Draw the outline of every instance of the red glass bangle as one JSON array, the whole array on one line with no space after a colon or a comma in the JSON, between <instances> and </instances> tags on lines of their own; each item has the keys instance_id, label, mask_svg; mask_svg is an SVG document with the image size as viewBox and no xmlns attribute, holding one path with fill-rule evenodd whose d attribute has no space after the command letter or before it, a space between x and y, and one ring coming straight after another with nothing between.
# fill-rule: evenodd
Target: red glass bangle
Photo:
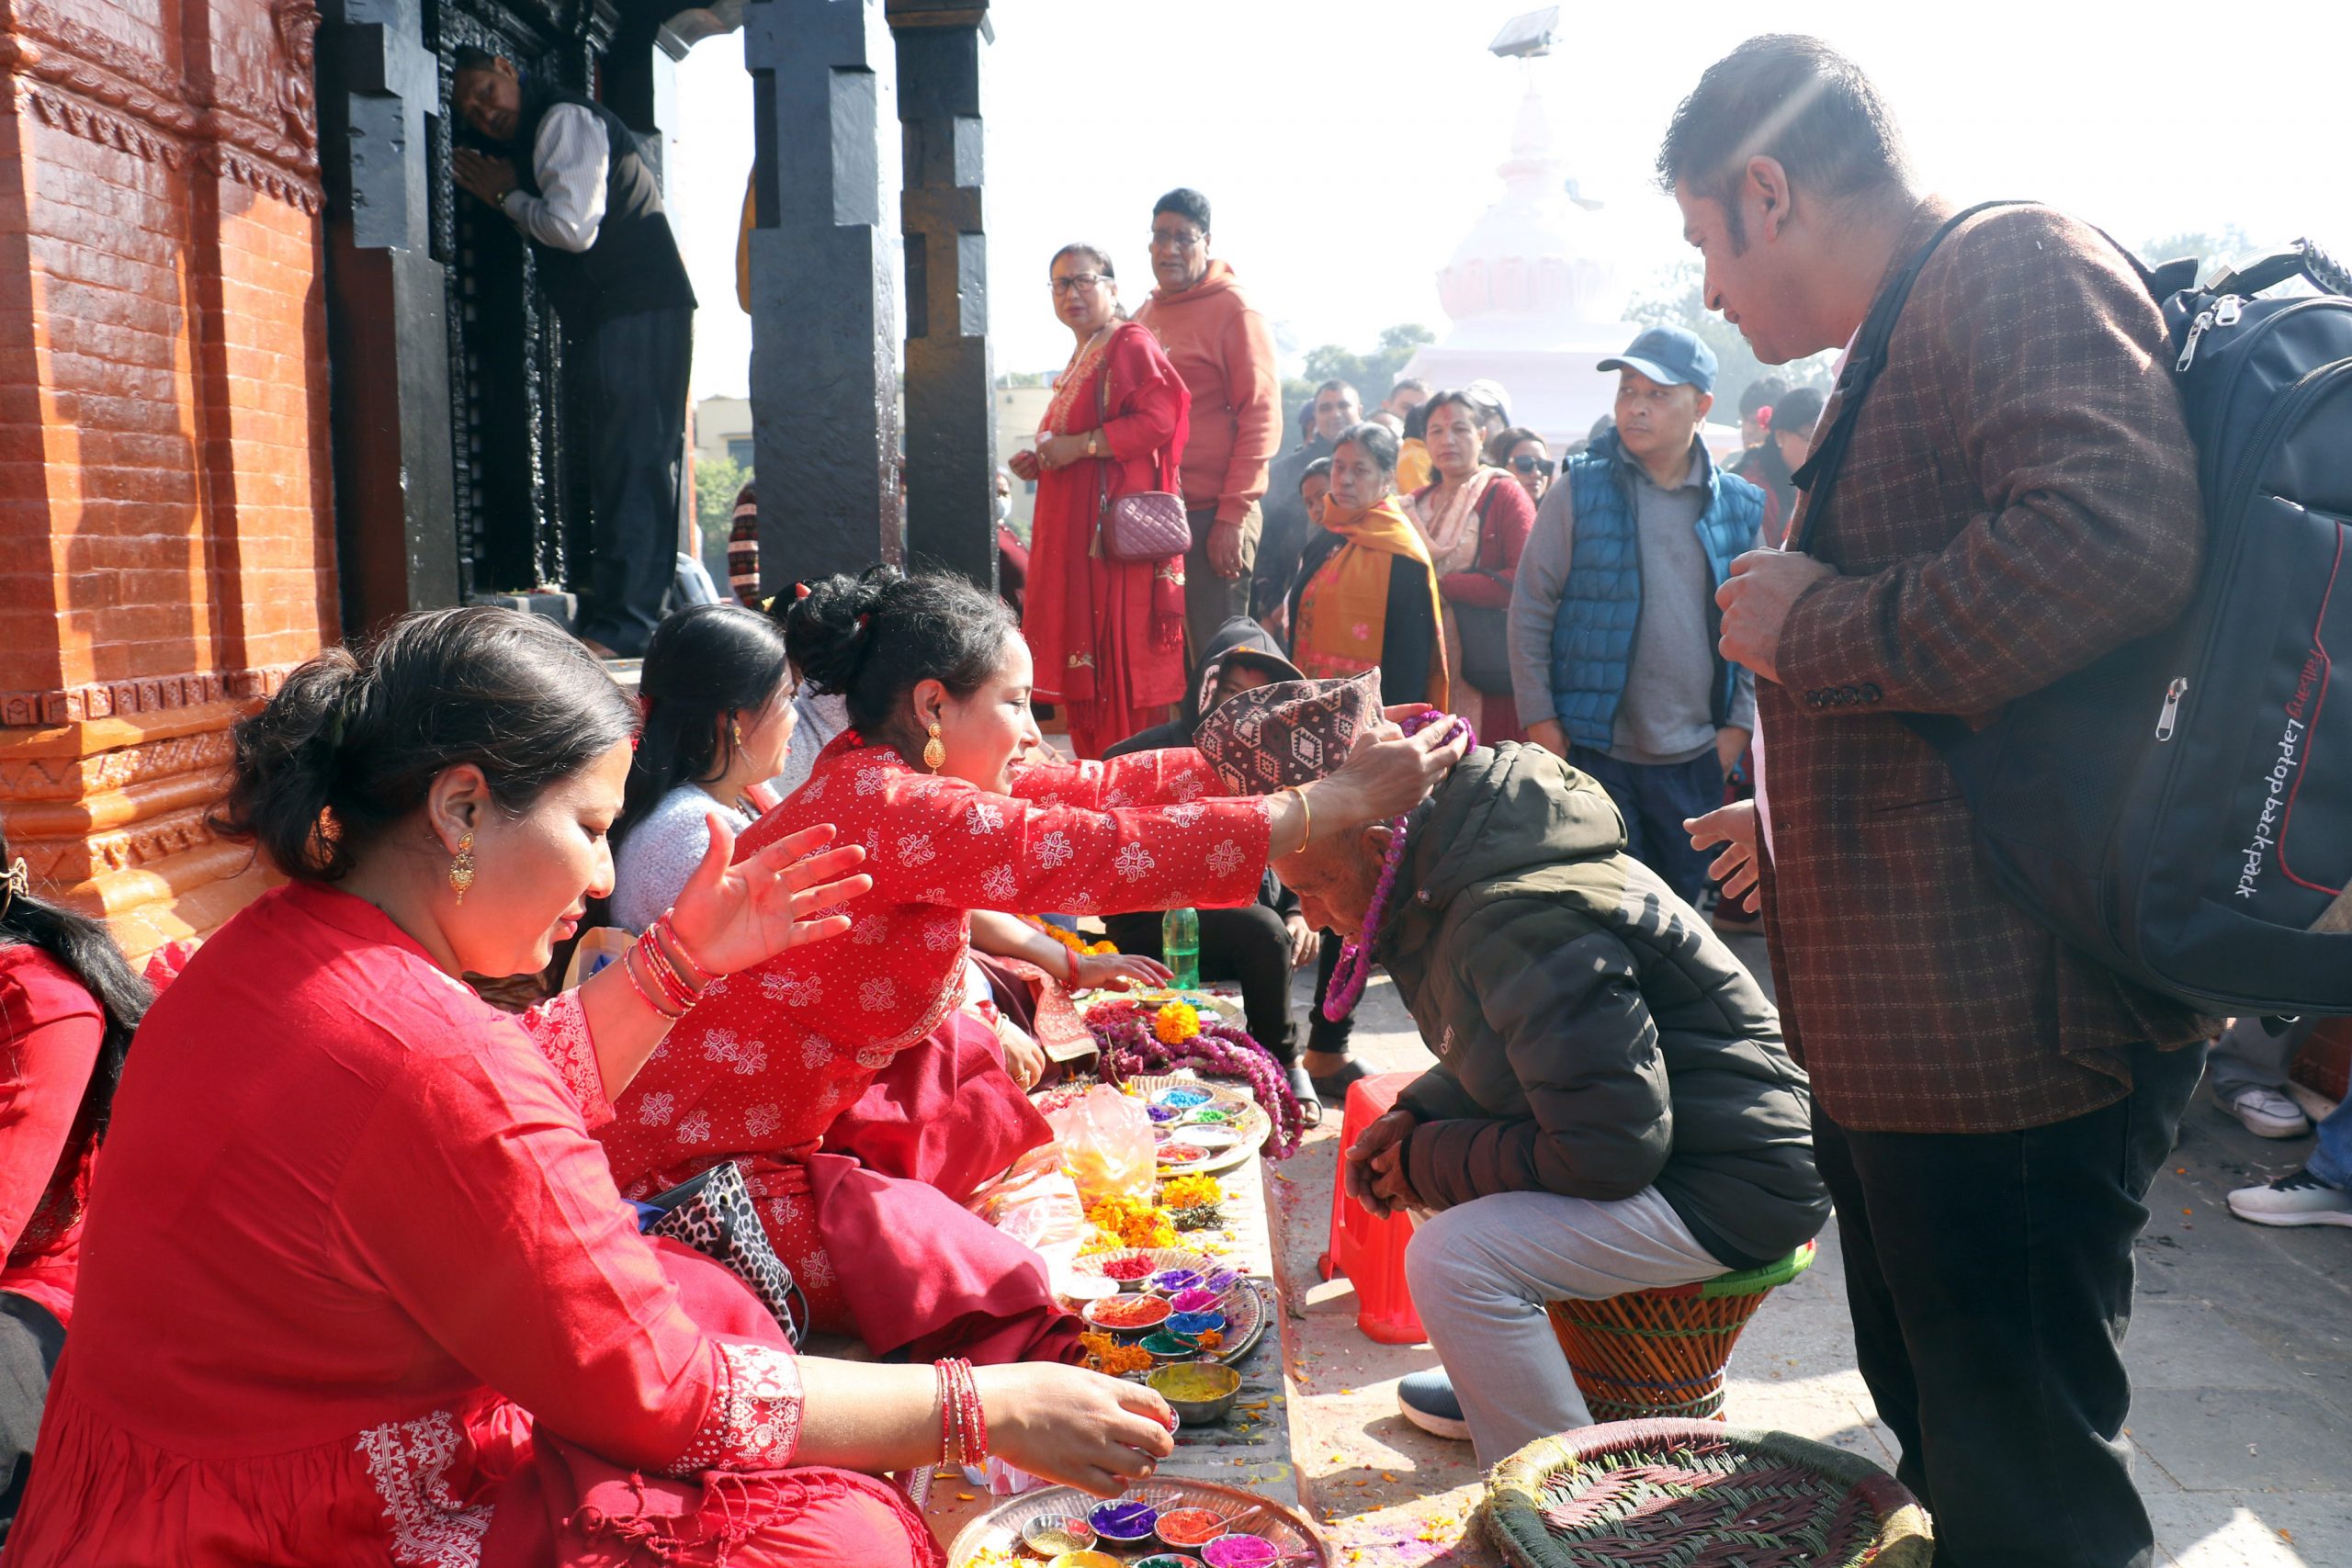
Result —
<instances>
[{"instance_id":1,"label":"red glass bangle","mask_svg":"<svg viewBox=\"0 0 2352 1568\"><path fill-rule=\"evenodd\" d=\"M632 987L642 1000L661 1016L673 1021L683 1016L683 1012L673 1012L661 1002L639 976L635 964L631 962L634 949L624 953L622 963L623 970Z\"/></svg>"},{"instance_id":2,"label":"red glass bangle","mask_svg":"<svg viewBox=\"0 0 2352 1568\"><path fill-rule=\"evenodd\" d=\"M676 931L673 919L673 910L665 910L651 925L650 930L659 933L667 956L672 957L688 972L697 991L706 987L716 977L696 962Z\"/></svg>"},{"instance_id":3,"label":"red glass bangle","mask_svg":"<svg viewBox=\"0 0 2352 1568\"><path fill-rule=\"evenodd\" d=\"M650 929L634 946L641 956L646 969L657 987L683 1014L697 998L696 993L684 982L671 964Z\"/></svg>"}]
</instances>

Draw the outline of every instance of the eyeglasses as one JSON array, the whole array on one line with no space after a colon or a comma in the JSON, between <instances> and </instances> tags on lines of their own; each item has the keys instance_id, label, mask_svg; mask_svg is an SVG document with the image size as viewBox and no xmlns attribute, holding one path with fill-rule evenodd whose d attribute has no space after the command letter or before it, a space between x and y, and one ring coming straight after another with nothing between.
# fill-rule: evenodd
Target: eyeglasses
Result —
<instances>
[{"instance_id":1,"label":"eyeglasses","mask_svg":"<svg viewBox=\"0 0 2352 1568\"><path fill-rule=\"evenodd\" d=\"M1094 273L1076 273L1061 277L1049 279L1050 291L1057 295L1077 292L1081 287L1091 288L1106 281L1106 275Z\"/></svg>"},{"instance_id":2,"label":"eyeglasses","mask_svg":"<svg viewBox=\"0 0 2352 1568\"><path fill-rule=\"evenodd\" d=\"M1556 468L1556 461L1521 454L1510 457L1510 466L1520 474L1526 475L1540 474L1547 478L1553 476Z\"/></svg>"},{"instance_id":3,"label":"eyeglasses","mask_svg":"<svg viewBox=\"0 0 2352 1568\"><path fill-rule=\"evenodd\" d=\"M1189 231L1161 231L1155 228L1148 242L1153 248L1165 247L1182 250L1195 248L1202 244L1207 237L1203 232Z\"/></svg>"}]
</instances>

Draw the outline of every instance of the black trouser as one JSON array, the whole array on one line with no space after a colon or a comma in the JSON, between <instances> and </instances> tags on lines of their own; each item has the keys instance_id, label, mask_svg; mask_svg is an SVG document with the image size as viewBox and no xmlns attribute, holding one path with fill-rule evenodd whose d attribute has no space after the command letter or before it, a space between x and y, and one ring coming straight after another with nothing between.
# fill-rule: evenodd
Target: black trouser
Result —
<instances>
[{"instance_id":1,"label":"black trouser","mask_svg":"<svg viewBox=\"0 0 2352 1568\"><path fill-rule=\"evenodd\" d=\"M1335 1023L1325 1018L1323 1010L1344 941L1338 933L1328 931L1322 933L1315 993L1306 1043L1308 1051L1345 1055L1349 1050L1354 1021L1352 1013L1346 1019Z\"/></svg>"},{"instance_id":2,"label":"black trouser","mask_svg":"<svg viewBox=\"0 0 2352 1568\"><path fill-rule=\"evenodd\" d=\"M594 431L592 604L582 623L581 633L626 657L640 657L661 615L677 568L684 441L691 363L692 310L664 309L611 318L594 327L595 424Z\"/></svg>"},{"instance_id":3,"label":"black trouser","mask_svg":"<svg viewBox=\"0 0 2352 1568\"><path fill-rule=\"evenodd\" d=\"M1240 984L1248 1032L1286 1067L1296 1061L1296 1037L1289 1003L1291 973L1290 940L1283 917L1261 902L1240 908L1198 909L1199 964L1203 979L1228 979ZM1159 913L1136 913L1103 917L1107 936L1123 952L1162 959Z\"/></svg>"},{"instance_id":4,"label":"black trouser","mask_svg":"<svg viewBox=\"0 0 2352 1568\"><path fill-rule=\"evenodd\" d=\"M2153 1559L2153 1533L2120 1438L2131 1397L2120 1349L2134 1292L2132 1247L2148 1216L2143 1201L2202 1070L2203 1046L2165 1052L2133 1047L2134 1092L2114 1105L2049 1126L1997 1134L1921 1134L1844 1130L1815 1106L1815 1159L1836 1205L1860 1368L1903 1453L1897 1476L1934 1514L1937 1568L2142 1568Z\"/></svg>"},{"instance_id":5,"label":"black trouser","mask_svg":"<svg viewBox=\"0 0 2352 1568\"><path fill-rule=\"evenodd\" d=\"M28 1298L10 1292L0 1292L0 1540L4 1540L25 1492L49 1383L64 1340L65 1331L46 1309Z\"/></svg>"}]
</instances>

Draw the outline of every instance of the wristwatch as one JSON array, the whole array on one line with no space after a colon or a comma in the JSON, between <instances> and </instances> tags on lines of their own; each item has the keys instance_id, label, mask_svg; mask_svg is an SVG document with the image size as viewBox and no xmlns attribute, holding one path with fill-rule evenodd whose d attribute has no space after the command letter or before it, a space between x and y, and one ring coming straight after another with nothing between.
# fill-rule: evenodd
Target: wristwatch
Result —
<instances>
[{"instance_id":1,"label":"wristwatch","mask_svg":"<svg viewBox=\"0 0 2352 1568\"><path fill-rule=\"evenodd\" d=\"M1099 449L1101 431L1098 427L1088 433L1086 450L1090 457L1098 457L1102 455Z\"/></svg>"}]
</instances>

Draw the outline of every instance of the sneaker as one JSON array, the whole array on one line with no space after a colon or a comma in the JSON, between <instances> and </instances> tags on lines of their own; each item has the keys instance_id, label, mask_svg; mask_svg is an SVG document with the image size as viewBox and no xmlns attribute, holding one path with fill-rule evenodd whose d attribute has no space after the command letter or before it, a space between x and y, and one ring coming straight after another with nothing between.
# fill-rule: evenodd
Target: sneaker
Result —
<instances>
[{"instance_id":1,"label":"sneaker","mask_svg":"<svg viewBox=\"0 0 2352 1568\"><path fill-rule=\"evenodd\" d=\"M2352 1227L2352 1193L2321 1181L2305 1168L2265 1185L2240 1189L2228 1194L2228 1206L2236 1216L2253 1223L2278 1226L2322 1224Z\"/></svg>"},{"instance_id":2,"label":"sneaker","mask_svg":"<svg viewBox=\"0 0 2352 1568\"><path fill-rule=\"evenodd\" d=\"M1399 1383L1398 1399L1402 1414L1419 1428L1441 1438L1467 1442L1471 1436L1448 1373L1441 1367L1406 1376Z\"/></svg>"},{"instance_id":3,"label":"sneaker","mask_svg":"<svg viewBox=\"0 0 2352 1568\"><path fill-rule=\"evenodd\" d=\"M2266 1086L2246 1086L2226 1096L2216 1090L2215 1102L2258 1137L2282 1139L2301 1136L2312 1131L2309 1117L2287 1093Z\"/></svg>"}]
</instances>

